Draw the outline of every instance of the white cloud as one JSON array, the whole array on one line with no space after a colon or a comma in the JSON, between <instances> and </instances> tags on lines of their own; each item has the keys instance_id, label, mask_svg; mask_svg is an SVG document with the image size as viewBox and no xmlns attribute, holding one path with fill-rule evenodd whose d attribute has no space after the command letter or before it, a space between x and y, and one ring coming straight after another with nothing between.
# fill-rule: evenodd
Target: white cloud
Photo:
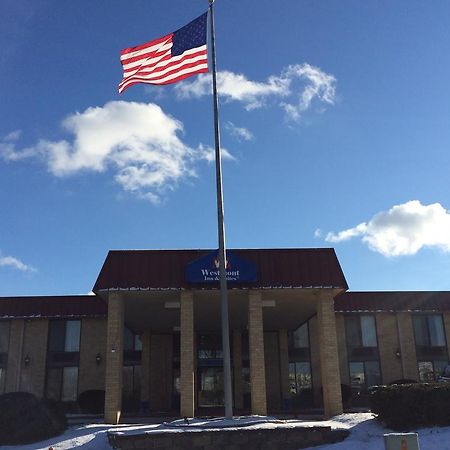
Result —
<instances>
[{"instance_id":1,"label":"white cloud","mask_svg":"<svg viewBox=\"0 0 450 450\"><path fill-rule=\"evenodd\" d=\"M335 233L327 233L326 241L335 243L340 242L356 237L361 237L362 241L368 245L370 249L387 257L403 255L411 255L415 254L424 247L437 248L446 252L450 252L450 212L438 203L423 206L419 200L413 200L393 207L387 211L380 212L368 221L351 228Z\"/></svg>"},{"instance_id":2,"label":"white cloud","mask_svg":"<svg viewBox=\"0 0 450 450\"><path fill-rule=\"evenodd\" d=\"M291 120L298 121L303 113L312 107L314 100L326 104L334 104L336 81L335 77L324 72L318 68L305 63L292 65L284 69L280 75L272 75L264 82L251 81L244 75L226 71L218 72L217 77L218 90L222 98L228 101L237 101L243 103L245 108L249 110L265 106L269 100L275 100ZM181 83L175 87L177 93L180 98L197 98L211 94L211 75L200 75L192 81Z\"/></svg>"},{"instance_id":3,"label":"white cloud","mask_svg":"<svg viewBox=\"0 0 450 450\"><path fill-rule=\"evenodd\" d=\"M20 271L27 272L36 272L36 269L24 263L20 260L14 257L10 256L4 256L0 254L0 267L9 267Z\"/></svg>"},{"instance_id":4,"label":"white cloud","mask_svg":"<svg viewBox=\"0 0 450 450\"><path fill-rule=\"evenodd\" d=\"M229 121L225 123L225 128L228 132L230 135L235 137L239 140L250 141L254 139L254 137L252 133L247 129L243 127L239 127L234 124L233 122Z\"/></svg>"},{"instance_id":5,"label":"white cloud","mask_svg":"<svg viewBox=\"0 0 450 450\"><path fill-rule=\"evenodd\" d=\"M62 123L63 128L74 137L70 140L50 141L42 140L32 147L18 150L16 141L19 136L17 132L0 142L0 156L7 161L15 161L32 157L39 157L45 161L50 172L55 176L62 177L84 171L101 172L111 170L115 171L114 180L126 191L132 193L138 197L155 203L159 201L162 193L175 187L180 180L196 175L195 165L198 161L211 159L201 143L197 149L191 148L180 139L184 124L164 112L157 104L113 101L101 107L90 107L83 112L70 115ZM231 156L224 150L224 157Z\"/></svg>"}]
</instances>

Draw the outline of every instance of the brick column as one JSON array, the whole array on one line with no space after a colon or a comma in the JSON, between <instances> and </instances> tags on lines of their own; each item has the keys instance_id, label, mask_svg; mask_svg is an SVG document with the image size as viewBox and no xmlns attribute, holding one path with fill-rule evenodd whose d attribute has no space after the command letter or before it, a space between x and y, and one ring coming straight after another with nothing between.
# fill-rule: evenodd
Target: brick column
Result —
<instances>
[{"instance_id":1,"label":"brick column","mask_svg":"<svg viewBox=\"0 0 450 450\"><path fill-rule=\"evenodd\" d=\"M147 330L142 333L141 338L142 345L141 370L141 400L144 412L147 412L149 408L149 400L150 378L150 343L151 337L150 332L151 331Z\"/></svg>"},{"instance_id":2,"label":"brick column","mask_svg":"<svg viewBox=\"0 0 450 450\"><path fill-rule=\"evenodd\" d=\"M10 333L7 365L5 385L5 392L13 392L21 390L20 382L22 369L23 357L24 323L23 319L10 320Z\"/></svg>"},{"instance_id":3,"label":"brick column","mask_svg":"<svg viewBox=\"0 0 450 450\"><path fill-rule=\"evenodd\" d=\"M123 299L120 292L114 291L109 293L108 304L107 335L106 361L105 380L105 423L118 424L120 420L121 410L123 367L123 346L124 324L124 310Z\"/></svg>"},{"instance_id":4,"label":"brick column","mask_svg":"<svg viewBox=\"0 0 450 450\"><path fill-rule=\"evenodd\" d=\"M342 413L343 409L341 393L341 387L338 350L337 341L336 324L334 306L334 300L331 292L322 292L318 294L317 308L318 328L320 355L320 363L321 367L324 409L324 415L326 419Z\"/></svg>"},{"instance_id":5,"label":"brick column","mask_svg":"<svg viewBox=\"0 0 450 450\"><path fill-rule=\"evenodd\" d=\"M403 378L402 364L401 359L395 354L400 348L398 336L397 321L394 313L376 313L376 323L380 361L382 378L382 383L385 384Z\"/></svg>"},{"instance_id":6,"label":"brick column","mask_svg":"<svg viewBox=\"0 0 450 450\"><path fill-rule=\"evenodd\" d=\"M411 313L396 313L399 339L403 376L403 378L410 379L419 380L416 350L414 333Z\"/></svg>"},{"instance_id":7,"label":"brick column","mask_svg":"<svg viewBox=\"0 0 450 450\"><path fill-rule=\"evenodd\" d=\"M234 387L234 407L239 410L239 409L243 409L243 388L242 365L242 338L240 330L233 330L233 365Z\"/></svg>"},{"instance_id":8,"label":"brick column","mask_svg":"<svg viewBox=\"0 0 450 450\"><path fill-rule=\"evenodd\" d=\"M249 306L248 310L249 316L248 320L249 332L249 346L250 368L251 398L251 404L252 414L263 415L267 414L266 386L265 373L264 344L263 325L262 296L260 292L254 291L250 291L249 296Z\"/></svg>"},{"instance_id":9,"label":"brick column","mask_svg":"<svg viewBox=\"0 0 450 450\"><path fill-rule=\"evenodd\" d=\"M180 410L181 417L194 417L194 317L193 292L181 292L180 323Z\"/></svg>"},{"instance_id":10,"label":"brick column","mask_svg":"<svg viewBox=\"0 0 450 450\"><path fill-rule=\"evenodd\" d=\"M288 342L288 333L286 329L280 329L278 333L279 352L280 366L280 379L281 389L282 405L284 409L286 402L290 397L289 374L289 365Z\"/></svg>"}]
</instances>

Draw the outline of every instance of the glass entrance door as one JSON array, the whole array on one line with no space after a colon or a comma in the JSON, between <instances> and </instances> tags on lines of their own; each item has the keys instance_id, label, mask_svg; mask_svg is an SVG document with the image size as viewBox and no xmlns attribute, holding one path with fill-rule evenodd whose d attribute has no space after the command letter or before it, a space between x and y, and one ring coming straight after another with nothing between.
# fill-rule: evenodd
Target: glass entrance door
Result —
<instances>
[{"instance_id":1,"label":"glass entrance door","mask_svg":"<svg viewBox=\"0 0 450 450\"><path fill-rule=\"evenodd\" d=\"M224 405L224 396L223 373L223 367L201 367L198 369L199 373L198 405L200 407L218 407Z\"/></svg>"}]
</instances>

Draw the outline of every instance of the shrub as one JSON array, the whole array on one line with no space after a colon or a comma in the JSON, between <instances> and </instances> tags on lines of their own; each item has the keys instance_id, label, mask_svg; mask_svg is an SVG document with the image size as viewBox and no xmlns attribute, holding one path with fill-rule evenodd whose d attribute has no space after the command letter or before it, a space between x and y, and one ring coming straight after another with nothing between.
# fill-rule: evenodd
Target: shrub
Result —
<instances>
[{"instance_id":1,"label":"shrub","mask_svg":"<svg viewBox=\"0 0 450 450\"><path fill-rule=\"evenodd\" d=\"M24 444L44 440L62 433L65 429L67 425L65 414L57 403L39 399L32 394L24 392L7 393L0 396L0 445L9 445Z\"/></svg>"},{"instance_id":2,"label":"shrub","mask_svg":"<svg viewBox=\"0 0 450 450\"><path fill-rule=\"evenodd\" d=\"M376 414L379 420L383 422L389 427L395 430L406 430L421 426L450 425L450 384L431 384L424 383L420 384L402 384L383 386L379 386L372 389L369 396L370 405L372 412Z\"/></svg>"},{"instance_id":3,"label":"shrub","mask_svg":"<svg viewBox=\"0 0 450 450\"><path fill-rule=\"evenodd\" d=\"M78 398L78 403L83 413L96 414L101 414L104 410L105 394L105 390L89 390L81 393Z\"/></svg>"}]
</instances>

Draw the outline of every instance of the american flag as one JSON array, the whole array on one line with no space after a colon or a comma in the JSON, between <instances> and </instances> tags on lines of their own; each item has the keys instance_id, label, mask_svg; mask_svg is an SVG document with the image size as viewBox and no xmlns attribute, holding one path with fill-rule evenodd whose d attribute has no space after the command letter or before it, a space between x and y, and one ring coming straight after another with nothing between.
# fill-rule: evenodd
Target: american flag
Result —
<instances>
[{"instance_id":1,"label":"american flag","mask_svg":"<svg viewBox=\"0 0 450 450\"><path fill-rule=\"evenodd\" d=\"M208 72L206 39L207 13L205 13L180 29L172 33L141 45L122 50L120 58L124 71L123 79L119 85L119 94L127 88L138 83L143 83L159 85L174 83L195 74Z\"/></svg>"}]
</instances>

